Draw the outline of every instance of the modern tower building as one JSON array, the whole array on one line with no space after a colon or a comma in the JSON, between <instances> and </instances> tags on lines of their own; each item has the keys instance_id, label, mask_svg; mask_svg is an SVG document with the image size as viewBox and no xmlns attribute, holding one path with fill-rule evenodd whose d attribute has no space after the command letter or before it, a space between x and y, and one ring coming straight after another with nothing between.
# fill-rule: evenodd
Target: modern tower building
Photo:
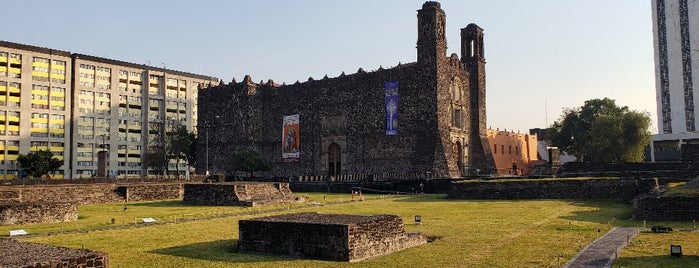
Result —
<instances>
[{"instance_id":1,"label":"modern tower building","mask_svg":"<svg viewBox=\"0 0 699 268\"><path fill-rule=\"evenodd\" d=\"M0 177L13 178L19 168L16 160L18 155L37 150L49 150L65 162L55 177L74 178L108 175L139 176L149 174L142 161L148 147L166 126L185 125L189 131L196 130L198 88L219 82L217 78L127 62L8 42L0 41L0 161ZM186 168L182 163L178 168L173 161L169 170L185 172ZM97 163L104 163L100 170ZM97 161L101 155L105 161Z\"/></svg>"},{"instance_id":2,"label":"modern tower building","mask_svg":"<svg viewBox=\"0 0 699 268\"><path fill-rule=\"evenodd\" d=\"M699 143L699 133L696 120L699 116L699 108L696 103L699 98L699 54L695 53L699 50L699 0L652 0L653 28L655 59L656 87L656 96L658 120L658 134L653 136L651 147L651 160L656 161L668 161L680 159L682 144Z\"/></svg>"}]
</instances>

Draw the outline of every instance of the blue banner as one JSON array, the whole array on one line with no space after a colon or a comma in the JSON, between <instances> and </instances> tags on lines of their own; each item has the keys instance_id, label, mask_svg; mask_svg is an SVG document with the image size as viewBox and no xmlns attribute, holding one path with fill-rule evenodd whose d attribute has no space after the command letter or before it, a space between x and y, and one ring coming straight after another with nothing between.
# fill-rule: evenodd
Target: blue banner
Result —
<instances>
[{"instance_id":1,"label":"blue banner","mask_svg":"<svg viewBox=\"0 0 699 268\"><path fill-rule=\"evenodd\" d=\"M393 136L397 135L398 119L398 102L399 98L398 89L398 81L390 81L385 83L384 87L385 91L385 100L386 122L386 136Z\"/></svg>"}]
</instances>

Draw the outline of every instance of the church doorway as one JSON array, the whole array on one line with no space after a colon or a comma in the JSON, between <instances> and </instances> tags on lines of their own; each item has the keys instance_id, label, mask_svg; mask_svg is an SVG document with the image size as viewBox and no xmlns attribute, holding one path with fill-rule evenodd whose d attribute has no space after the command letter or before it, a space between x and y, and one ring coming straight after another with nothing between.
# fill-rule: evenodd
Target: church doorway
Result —
<instances>
[{"instance_id":1,"label":"church doorway","mask_svg":"<svg viewBox=\"0 0 699 268\"><path fill-rule=\"evenodd\" d=\"M338 144L333 142L329 145L328 150L328 175L333 176L331 175L336 175L340 174L341 170L341 149L339 145Z\"/></svg>"},{"instance_id":2,"label":"church doorway","mask_svg":"<svg viewBox=\"0 0 699 268\"><path fill-rule=\"evenodd\" d=\"M463 176L464 174L464 161L463 163L464 156L462 147L460 141L457 141L454 146L454 157L456 160L460 175Z\"/></svg>"}]
</instances>

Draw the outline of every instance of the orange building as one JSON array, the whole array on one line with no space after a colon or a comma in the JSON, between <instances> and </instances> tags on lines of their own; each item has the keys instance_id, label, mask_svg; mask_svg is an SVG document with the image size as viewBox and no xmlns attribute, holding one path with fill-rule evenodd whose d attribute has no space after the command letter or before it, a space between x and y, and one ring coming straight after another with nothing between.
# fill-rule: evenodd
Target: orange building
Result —
<instances>
[{"instance_id":1,"label":"orange building","mask_svg":"<svg viewBox=\"0 0 699 268\"><path fill-rule=\"evenodd\" d=\"M512 132L488 129L486 132L488 141L491 147L490 149L496 166L496 170L495 174L500 175L529 175L532 171L532 165L538 160L537 147L537 134L524 134Z\"/></svg>"}]
</instances>

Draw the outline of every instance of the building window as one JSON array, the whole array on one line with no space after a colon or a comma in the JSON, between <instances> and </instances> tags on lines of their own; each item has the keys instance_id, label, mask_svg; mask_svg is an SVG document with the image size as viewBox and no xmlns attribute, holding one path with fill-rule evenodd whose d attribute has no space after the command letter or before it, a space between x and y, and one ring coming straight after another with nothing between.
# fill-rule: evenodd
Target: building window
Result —
<instances>
[{"instance_id":1,"label":"building window","mask_svg":"<svg viewBox=\"0 0 699 268\"><path fill-rule=\"evenodd\" d=\"M494 149L493 154L497 154L497 148L498 148L496 143L495 145L494 143Z\"/></svg>"},{"instance_id":2,"label":"building window","mask_svg":"<svg viewBox=\"0 0 699 268\"><path fill-rule=\"evenodd\" d=\"M463 126L462 121L463 123L463 119L462 112L460 109L454 109L452 115L452 126L456 127L457 128L462 128Z\"/></svg>"}]
</instances>

